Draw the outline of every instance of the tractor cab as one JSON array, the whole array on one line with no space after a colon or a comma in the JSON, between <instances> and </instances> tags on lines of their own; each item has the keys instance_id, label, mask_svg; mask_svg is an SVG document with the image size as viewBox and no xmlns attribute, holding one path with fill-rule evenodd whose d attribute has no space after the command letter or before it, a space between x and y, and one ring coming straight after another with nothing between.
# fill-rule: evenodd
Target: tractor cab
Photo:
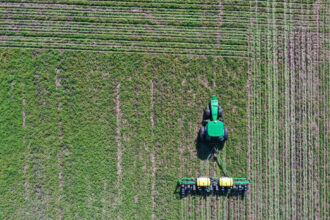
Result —
<instances>
[{"instance_id":1,"label":"tractor cab","mask_svg":"<svg viewBox=\"0 0 330 220\"><path fill-rule=\"evenodd\" d=\"M224 125L224 121L222 118L222 109L220 105L218 100L214 94L211 98L210 102L206 107L204 114L202 125L203 123L203 125L200 130L200 139L203 141L208 141L223 142L227 140L228 138L228 128Z\"/></svg>"}]
</instances>

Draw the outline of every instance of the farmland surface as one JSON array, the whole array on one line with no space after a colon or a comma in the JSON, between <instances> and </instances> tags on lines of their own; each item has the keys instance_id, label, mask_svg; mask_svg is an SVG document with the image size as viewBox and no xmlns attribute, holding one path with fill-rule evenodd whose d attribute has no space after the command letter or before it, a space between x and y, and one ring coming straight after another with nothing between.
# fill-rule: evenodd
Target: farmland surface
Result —
<instances>
[{"instance_id":1,"label":"farmland surface","mask_svg":"<svg viewBox=\"0 0 330 220\"><path fill-rule=\"evenodd\" d=\"M276 1L154 0L120 0L100 1L72 0L0 0L0 219L260 219L327 219L329 215L328 168L329 122L329 4L327 0ZM205 148L196 141L204 107L212 94L217 94L223 109L225 122L229 129L229 139L221 152L230 174L235 177L247 177L253 181L248 196L243 199L220 197L187 197L180 200L176 183L179 177L197 176L205 160ZM206 169L205 175L223 175L212 160Z\"/></svg>"}]
</instances>

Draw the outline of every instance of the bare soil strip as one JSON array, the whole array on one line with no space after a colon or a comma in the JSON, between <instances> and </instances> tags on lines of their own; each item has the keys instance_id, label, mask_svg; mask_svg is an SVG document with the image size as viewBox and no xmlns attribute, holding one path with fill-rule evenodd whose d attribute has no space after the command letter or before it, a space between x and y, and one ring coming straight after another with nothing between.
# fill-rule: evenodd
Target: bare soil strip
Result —
<instances>
[{"instance_id":1,"label":"bare soil strip","mask_svg":"<svg viewBox=\"0 0 330 220\"><path fill-rule=\"evenodd\" d=\"M58 155L58 166L60 167L60 171L58 175L60 183L59 186L61 193L63 190L64 182L63 173L62 156L62 155L60 152ZM59 211L59 219L63 219L63 209L60 208ZM62 194L60 194L58 198L58 200L59 202L62 198Z\"/></svg>"},{"instance_id":2,"label":"bare soil strip","mask_svg":"<svg viewBox=\"0 0 330 220\"><path fill-rule=\"evenodd\" d=\"M63 168L62 155L64 154L64 150L62 146L61 146L59 150L59 152L57 156L58 160L59 173L58 175L59 181L59 185L60 193L58 199L59 203L62 198L62 192L65 190L63 189L65 182L63 176ZM61 82L62 78L58 76L58 75L60 71L61 70L57 69L56 70L55 80L56 90L63 87L61 84ZM60 140L64 139L63 138L62 122L60 116L59 116L58 125L59 129L59 133L58 135ZM62 109L62 102L60 101L58 105L58 115L60 115L60 113ZM63 219L63 209L60 208L59 211L59 219Z\"/></svg>"},{"instance_id":3,"label":"bare soil strip","mask_svg":"<svg viewBox=\"0 0 330 220\"><path fill-rule=\"evenodd\" d=\"M303 32L302 27L298 27L300 28L297 38L297 42L298 61L299 83L298 81L299 89L299 95L298 93L299 99L299 114L298 112L300 122L299 122L298 131L299 139L299 144L297 148L299 160L298 161L298 179L297 177L298 190L297 211L298 209L297 215L299 219L305 219L305 212L306 208L304 203L305 199L304 198L306 193L305 187L308 183L305 180L305 173L304 175L305 169L304 164L306 164L305 150L306 146L306 131L305 127L307 127L306 122L306 82L306 74L304 71L304 55L305 55L303 39ZM301 183L307 183L305 184L299 184Z\"/></svg>"},{"instance_id":4,"label":"bare soil strip","mask_svg":"<svg viewBox=\"0 0 330 220\"><path fill-rule=\"evenodd\" d=\"M312 185L317 187L312 187L312 196L311 200L313 200L312 212L311 215L317 217L315 218L320 219L321 208L320 189L320 173L318 172L320 164L320 147L320 130L319 121L320 111L319 104L321 99L320 97L321 93L319 90L320 84L321 86L320 79L320 71L321 69L319 65L315 64L315 60L320 60L320 45L321 47L320 40L320 16L319 12L320 8L320 1L316 1L313 6L313 13L316 17L316 23L315 25L317 29L316 34L316 46L312 45L313 38L313 34L311 34L310 39L310 43L312 46L312 60L311 67L313 71L311 74L313 79L312 82L313 87L312 92L313 92L312 97L313 102L312 103L313 113L312 126L313 124L312 137L318 137L312 143L313 148L312 148L311 152L315 151L317 153L314 155L310 155L313 162L313 167L311 175L312 177Z\"/></svg>"},{"instance_id":5,"label":"bare soil strip","mask_svg":"<svg viewBox=\"0 0 330 220\"><path fill-rule=\"evenodd\" d=\"M253 126L251 126L252 121L251 116L251 106L252 92L251 84L252 76L252 66L251 68L252 62L251 64L252 61L250 57L249 59L249 63L248 80L246 84L247 89L248 93L247 115L248 121L248 128L247 126L248 132L248 169L247 167L248 178L251 179L251 149L252 145L251 141L252 137L252 132L251 130ZM249 215L251 219L252 213L252 193L249 193L248 198L248 203Z\"/></svg>"},{"instance_id":6,"label":"bare soil strip","mask_svg":"<svg viewBox=\"0 0 330 220\"><path fill-rule=\"evenodd\" d=\"M262 149L263 140L262 142L263 137L261 131L263 130L262 125L263 110L261 109L262 107L261 96L263 92L261 88L257 87L256 94L256 124L255 128L256 132L256 140L255 138L256 146L256 156L255 163L257 168L256 173L255 180L256 180L254 185L255 187L256 198L255 201L257 201L257 209L256 218L262 218L263 214L263 206L264 198L263 200L264 190L264 186L262 178L262 166L259 165L263 163L262 158ZM258 15L259 13L256 8L256 13L255 15L257 19L256 24L257 22L256 29L256 40L255 44L256 48L256 61L255 59L256 65L256 83L258 84L261 77L260 68L261 70L261 62L258 62L258 54L261 54L261 32L258 25L259 19Z\"/></svg>"},{"instance_id":7,"label":"bare soil strip","mask_svg":"<svg viewBox=\"0 0 330 220\"><path fill-rule=\"evenodd\" d=\"M284 38L284 75L283 79L284 83L284 99L285 107L284 105L285 113L284 121L285 123L285 128L284 133L285 139L283 147L284 149L284 164L285 173L284 177L285 181L285 198L284 202L285 208L284 215L285 219L289 219L290 209L291 204L290 199L291 199L290 190L291 186L290 182L290 174L291 176L290 167L290 129L290 99L291 95L290 90L290 69L289 71L290 63L290 58L289 49L290 43L288 26L286 27ZM287 0L285 1L284 22L287 26L288 16L288 4Z\"/></svg>"},{"instance_id":8,"label":"bare soil strip","mask_svg":"<svg viewBox=\"0 0 330 220\"><path fill-rule=\"evenodd\" d=\"M328 182L328 156L327 158L328 152L329 129L328 107L329 93L329 84L328 77L329 73L326 70L326 64L329 69L329 52L324 45L327 45L327 39L329 39L329 33L324 31L321 43L319 47L323 48L322 55L321 59L323 64L321 72L322 72L322 76L321 80L324 84L324 91L322 91L322 95L323 99L322 101L323 105L323 110L322 114L324 115L324 123L323 127L324 133L323 140L323 158L324 158L322 166L323 166L323 182L321 188L323 188L323 203L322 201L323 208L323 212L324 218L328 214L327 210L329 205L328 200L328 188L327 190ZM326 30L326 23L330 23L329 22L329 17L326 22L326 15L329 14L329 7L328 5L326 12L323 12L323 29Z\"/></svg>"},{"instance_id":9,"label":"bare soil strip","mask_svg":"<svg viewBox=\"0 0 330 220\"><path fill-rule=\"evenodd\" d=\"M106 204L105 200L106 201L104 197L101 199L101 200L103 204L102 209L102 219L105 219L105 217L104 217L106 213L106 208L107 208ZM104 190L103 188L104 193L106 193L108 188L107 182L105 180L104 182Z\"/></svg>"},{"instance_id":10,"label":"bare soil strip","mask_svg":"<svg viewBox=\"0 0 330 220\"><path fill-rule=\"evenodd\" d=\"M152 210L153 208L152 215L152 219L155 220L156 218L155 212L154 211L156 207L155 198L156 193L155 186L156 180L155 178L156 174L156 170L157 170L155 162L156 162L156 159L154 147L152 147L151 157L152 181L152 187L151 185L152 191ZM154 127L154 85L152 80L150 80L150 86L151 84L150 91L150 101L151 105L150 116L151 126L152 132L151 134L153 140L154 136L154 131L153 133Z\"/></svg>"},{"instance_id":11,"label":"bare soil strip","mask_svg":"<svg viewBox=\"0 0 330 220\"><path fill-rule=\"evenodd\" d=\"M116 187L118 190L118 194L116 198L117 202L117 204L121 203L121 195L120 184L122 177L122 152L121 133L121 119L120 100L120 86L121 84L119 83L116 88L115 96L116 96L115 104L116 118L116 137L115 139L117 143L117 182Z\"/></svg>"},{"instance_id":12,"label":"bare soil strip","mask_svg":"<svg viewBox=\"0 0 330 220\"><path fill-rule=\"evenodd\" d=\"M296 130L296 114L295 109L296 101L295 97L296 95L295 74L294 74L296 70L295 67L295 48L294 35L290 29L291 32L289 33L290 45L289 55L290 59L289 58L290 65L289 63L290 77L290 123L291 121L290 130L290 144L291 148L290 155L290 160L291 182L291 191L290 195L291 199L291 204L290 211L291 213L290 218L293 219L297 218L296 205L296 198L297 192L296 183L296 161L297 157L296 152L296 138L295 134ZM290 7L290 23L292 19L292 10Z\"/></svg>"},{"instance_id":13,"label":"bare soil strip","mask_svg":"<svg viewBox=\"0 0 330 220\"><path fill-rule=\"evenodd\" d=\"M273 189L273 167L274 159L271 153L274 151L273 134L274 136L273 117L274 117L273 112L274 105L273 92L273 85L272 70L273 60L271 50L275 43L271 41L269 34L273 31L271 26L268 26L267 31L267 41L266 46L267 50L266 57L269 61L266 66L267 70L266 69L267 75L267 82L266 93L267 105L265 108L267 109L266 120L267 131L266 134L266 142L268 147L266 148L267 160L268 160L266 172L263 174L267 177L266 184L267 184L265 197L266 199L265 203L268 207L267 214L270 218L274 218L274 212L273 207L274 199L274 195L272 191ZM267 1L267 13L270 9L269 1ZM271 23L271 19L269 15L267 17L268 23Z\"/></svg>"},{"instance_id":14,"label":"bare soil strip","mask_svg":"<svg viewBox=\"0 0 330 220\"><path fill-rule=\"evenodd\" d=\"M29 195L28 188L29 190L29 185L26 172L29 167L27 157L27 152L25 152L29 150L29 146L28 144L27 149L24 153L25 166L24 167L23 172L25 179L24 187L25 191L25 195L24 196L25 200L29 200ZM25 124L26 118L25 109L26 101L24 89L24 87L25 85L24 82L21 83L22 87L22 125L23 129L26 128L26 122ZM26 143L24 135L22 139L23 143L24 144Z\"/></svg>"},{"instance_id":15,"label":"bare soil strip","mask_svg":"<svg viewBox=\"0 0 330 220\"><path fill-rule=\"evenodd\" d=\"M275 46L273 46L272 54L273 56L273 66L272 71L274 91L273 90L274 102L274 107L273 111L274 115L273 119L274 127L274 140L273 138L274 146L274 150L272 153L274 160L273 168L274 186L274 218L279 220L280 216L279 214L280 212L279 208L280 206L280 166L279 168L280 160L279 154L280 150L280 146L279 141L280 143L279 123L280 119L279 118L279 105L280 101L279 86L279 76L278 51L281 47L279 43L278 31L275 18L276 4L272 4L272 10L273 30L272 41Z\"/></svg>"},{"instance_id":16,"label":"bare soil strip","mask_svg":"<svg viewBox=\"0 0 330 220\"><path fill-rule=\"evenodd\" d=\"M314 74L314 69L316 69L316 66L314 66L312 58L313 51L312 44L312 36L308 31L306 45L307 49L307 66L306 71L309 77L309 105L308 111L309 115L308 114L309 119L308 122L311 126L308 127L308 144L307 148L308 158L308 163L307 167L308 169L307 173L308 183L308 194L307 201L309 202L308 207L308 217L309 219L313 218L314 214L314 205L317 195L317 193L313 193L314 189L314 180L313 175L318 176L316 172L314 175L314 159L313 161L314 153L314 144L312 132L314 128L316 130L315 126L314 115L315 115L313 107L314 106L314 100L318 98L316 98L314 92L314 84L316 84L313 76Z\"/></svg>"},{"instance_id":17,"label":"bare soil strip","mask_svg":"<svg viewBox=\"0 0 330 220\"><path fill-rule=\"evenodd\" d=\"M24 108L26 103L26 101L24 91L24 82L22 82L22 97L23 95L22 104L22 127L25 128L26 126L25 121L26 123L26 116Z\"/></svg>"},{"instance_id":18,"label":"bare soil strip","mask_svg":"<svg viewBox=\"0 0 330 220\"><path fill-rule=\"evenodd\" d=\"M311 138L312 112L312 100L311 95L312 87L312 70L308 68L311 66L310 53L310 47L308 40L310 36L308 31L304 27L303 32L303 44L305 52L304 55L304 72L306 75L306 86L305 93L307 101L306 109L306 116L305 139L304 158L307 161L304 164L304 179L307 184L303 184L305 191L306 189L306 194L304 194L304 214L305 218L311 219L311 210L313 205L311 201L313 196L311 193L312 184L310 176L311 172L310 171L313 166L312 163L314 162L310 158L312 152L310 151L312 144Z\"/></svg>"},{"instance_id":19,"label":"bare soil strip","mask_svg":"<svg viewBox=\"0 0 330 220\"><path fill-rule=\"evenodd\" d=\"M120 132L121 128L120 124L121 120L120 103L120 93L119 95L120 89L120 83L119 83L116 88L116 125L117 123L116 132L117 136L116 137L117 147L118 145L117 152L117 173L119 180L120 180L122 172L122 165L121 167L122 159L122 153L121 134Z\"/></svg>"}]
</instances>

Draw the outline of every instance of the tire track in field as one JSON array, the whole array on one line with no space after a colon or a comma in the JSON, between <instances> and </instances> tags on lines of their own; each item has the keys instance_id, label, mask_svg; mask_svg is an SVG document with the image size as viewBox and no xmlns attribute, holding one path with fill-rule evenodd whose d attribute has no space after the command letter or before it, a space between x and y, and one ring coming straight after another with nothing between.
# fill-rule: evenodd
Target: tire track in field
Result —
<instances>
[{"instance_id":1,"label":"tire track in field","mask_svg":"<svg viewBox=\"0 0 330 220\"><path fill-rule=\"evenodd\" d=\"M256 99L255 117L256 119L254 128L255 132L255 165L256 169L255 173L254 192L256 195L254 201L256 205L256 212L254 217L258 219L258 218L262 218L263 214L262 211L263 197L264 193L262 181L262 167L259 165L262 164L262 149L261 145L263 143L261 139L262 134L261 133L262 129L261 124L261 120L263 116L263 112L261 110L261 96L263 92L260 86L259 87L261 77L260 74L261 62L258 62L258 56L261 55L261 32L259 26L259 15L258 8L256 5L255 10L255 28L253 28L254 33L255 40L254 38L255 54L255 58L254 62L255 70L255 89L256 87L255 94ZM255 2L257 6L257 1L255 1Z\"/></svg>"},{"instance_id":2,"label":"tire track in field","mask_svg":"<svg viewBox=\"0 0 330 220\"><path fill-rule=\"evenodd\" d=\"M321 94L323 98L322 100L323 110L322 115L324 115L324 123L322 129L324 133L322 139L323 145L323 164L320 164L320 166L323 166L323 177L321 189L323 188L323 201L322 205L324 218L326 217L328 212L327 213L328 205L328 197L325 195L328 195L327 187L328 179L328 159L327 161L328 150L327 146L329 138L329 127L328 129L329 124L328 113L328 104L327 100L329 100L329 77L327 71L329 71L329 50L327 50L325 46L323 46L322 55L322 76L321 81L323 85L322 86L324 90ZM327 29L326 25L329 24L329 17L326 17L326 12L329 12L329 7L327 4L326 10L323 15L323 29ZM325 33L325 30L323 33L321 44L318 44L320 48L322 43L322 45L327 45L327 39L329 39L329 32ZM326 71L326 65L328 69Z\"/></svg>"},{"instance_id":3,"label":"tire track in field","mask_svg":"<svg viewBox=\"0 0 330 220\"><path fill-rule=\"evenodd\" d=\"M152 192L151 191L152 197L152 219L155 220L156 218L155 210L156 206L155 198L156 192L155 188L156 180L156 173L157 169L156 167L156 163L155 146L152 147L151 157L151 161L152 177L152 184L151 188ZM154 84L152 78L150 81L150 108L151 106L150 113L151 131L152 143L154 143L154 100Z\"/></svg>"},{"instance_id":4,"label":"tire track in field","mask_svg":"<svg viewBox=\"0 0 330 220\"><path fill-rule=\"evenodd\" d=\"M62 157L64 153L63 145L62 147L61 145L57 156L58 162L59 172L58 176L59 180L59 187L60 193L58 197L58 202L60 203L63 196L62 194L64 190L64 186L65 182L63 176L63 164ZM58 122L58 126L59 130L58 135L59 139L62 140L64 135L63 134L62 122L60 114L61 114L62 107L62 103L60 100L57 108L59 117ZM61 84L61 80L63 79L59 76L60 70L58 69L56 69L55 82L56 90L57 90L64 87ZM63 219L63 210L60 206L58 215L61 220Z\"/></svg>"},{"instance_id":5,"label":"tire track in field","mask_svg":"<svg viewBox=\"0 0 330 220\"><path fill-rule=\"evenodd\" d=\"M291 187L290 200L291 204L290 209L290 219L297 218L296 201L297 190L296 183L297 185L296 178L297 180L296 173L297 168L296 161L297 157L296 152L296 138L295 134L296 130L296 113L295 109L296 103L296 93L295 75L296 69L295 52L296 48L294 32L292 30L292 26L289 29L289 42L290 46L289 53L289 60L290 82L290 123L291 121L290 128L290 178L291 182L290 189ZM289 21L293 20L292 19L292 10L290 7L289 11L290 11Z\"/></svg>"},{"instance_id":6,"label":"tire track in field","mask_svg":"<svg viewBox=\"0 0 330 220\"><path fill-rule=\"evenodd\" d=\"M116 187L118 190L118 195L114 198L119 206L122 200L121 189L120 185L122 178L122 156L123 152L122 152L121 133L121 118L120 99L120 88L121 84L120 83L116 85L115 98L115 102L116 122L116 135L115 139L117 143L117 180ZM117 210L118 215L117 216L120 220L120 210ZM113 205L116 207L116 204Z\"/></svg>"},{"instance_id":7,"label":"tire track in field","mask_svg":"<svg viewBox=\"0 0 330 220\"><path fill-rule=\"evenodd\" d=\"M274 149L272 155L274 159L273 168L272 173L273 171L273 177L274 181L272 185L274 186L274 218L279 220L280 216L279 214L280 212L280 188L279 190L280 184L280 166L279 168L280 159L279 155L280 149L279 138L280 140L279 129L279 105L280 101L279 94L279 78L278 74L279 70L278 63L278 51L280 47L278 39L278 29L276 25L275 14L277 4L273 2L272 5L272 19L273 23L272 28L272 42L273 42L272 49L273 66L272 67L273 89L274 105L273 111L274 137L273 141L274 145Z\"/></svg>"},{"instance_id":8,"label":"tire track in field","mask_svg":"<svg viewBox=\"0 0 330 220\"><path fill-rule=\"evenodd\" d=\"M316 16L316 25L317 29L316 40L316 48L314 49L314 44L312 44L314 51L315 51L312 55L313 59L312 60L312 69L315 65L315 70L312 74L314 78L313 83L314 87L313 89L314 95L313 99L314 115L312 124L315 124L315 130L312 131L313 136L318 137L314 139L313 147L314 145L314 151L317 152L312 159L313 159L313 168L311 176L314 176L312 184L319 187L313 187L312 198L314 201L314 206L311 208L314 212L313 216L315 216L321 220L321 188L320 190L321 178L319 168L321 165L320 154L321 150L320 133L320 117L323 112L319 109L322 100L321 95L323 98L321 87L321 82L322 78L320 73L321 73L321 66L316 64L315 60L321 60L321 55L320 57L321 52L320 47L321 49L320 37L321 39L320 32L320 12L319 14L320 6L320 1L316 1L313 6L314 8L313 12Z\"/></svg>"},{"instance_id":9,"label":"tire track in field","mask_svg":"<svg viewBox=\"0 0 330 220\"><path fill-rule=\"evenodd\" d=\"M25 180L24 183L24 198L26 203L29 203L30 199L29 186L29 179L28 174L27 172L29 168L30 152L30 143L28 144L26 144L26 139L24 134L22 140L23 141L23 145L26 146L24 152L24 162L23 175ZM21 83L22 91L22 125L23 131L26 127L26 115L25 108L26 102L25 87L25 83L23 82ZM26 207L25 216L29 216L30 214L28 210L28 207L30 206L24 206ZM12 89L14 89L13 84L12 85Z\"/></svg>"},{"instance_id":10,"label":"tire track in field","mask_svg":"<svg viewBox=\"0 0 330 220\"><path fill-rule=\"evenodd\" d=\"M302 190L302 185L298 183L302 182L302 171L301 167L302 163L302 154L303 132L302 130L304 125L303 118L303 110L304 106L302 106L303 100L303 95L302 97L303 89L303 81L301 78L303 77L302 73L301 64L302 57L301 48L301 29L298 25L296 30L293 31L294 43L294 81L296 88L295 99L295 103L296 120L295 122L296 126L295 133L296 142L295 146L296 156L295 160L296 164L296 182L295 180L297 194L293 196L295 196L296 217L299 219L303 217L301 212L302 208L302 198L301 194Z\"/></svg>"},{"instance_id":11,"label":"tire track in field","mask_svg":"<svg viewBox=\"0 0 330 220\"><path fill-rule=\"evenodd\" d=\"M329 176L328 167L328 162L327 158L328 152L329 131L328 127L329 123L328 114L327 115L328 110L329 90L328 92L329 84L329 75L327 71L329 71L329 52L324 45L326 45L329 38L329 32L325 33L325 31L321 35L318 41L318 46L323 49L320 49L320 60L322 60L319 72L321 83L319 94L320 96L320 116L319 120L320 136L320 142L319 159L320 161L318 169L319 169L320 181L319 188L320 186L320 214L321 218L326 218L327 214L328 205L328 192L327 188L328 184L328 174ZM329 30L329 25L327 26L325 25L329 24L329 17L326 17L326 15L329 10L329 6L328 5L326 12L320 13L319 16L318 22L320 22L320 28L325 30L327 27Z\"/></svg>"},{"instance_id":12,"label":"tire track in field","mask_svg":"<svg viewBox=\"0 0 330 220\"><path fill-rule=\"evenodd\" d=\"M284 38L284 56L283 54L284 62L283 76L284 88L284 104L285 102L284 108L285 112L284 117L284 133L285 139L283 147L284 151L284 161L283 165L285 172L284 178L285 182L284 184L285 186L284 203L285 208L284 209L284 218L289 220L290 206L290 173L291 175L290 168L290 123L290 94L291 96L290 89L290 73L289 68L290 62L289 47L290 43L289 38L289 31L287 23L288 18L287 17L288 11L287 7L288 3L286 0L284 6L285 6L284 15L285 26L286 26Z\"/></svg>"},{"instance_id":13,"label":"tire track in field","mask_svg":"<svg viewBox=\"0 0 330 220\"><path fill-rule=\"evenodd\" d=\"M320 39L320 16L319 12L320 8L320 1L316 1L313 6L313 13L316 17L316 26L317 30L316 33L316 48L314 48L314 44L312 44L313 38L312 40L313 35L311 33L310 39L310 43L312 46L312 54L311 67L313 71L311 74L313 79L312 86L313 84L312 93L312 106L313 114L312 124L313 128L312 133L312 137L317 137L312 142L312 146L314 146L311 151L312 153L313 151L317 152L316 154L311 156L313 163L313 167L310 175L312 179L312 185L318 187L312 187L312 192L310 200L314 202L311 208L312 211L311 216L315 216L316 218L321 219L320 213L321 213L320 206L321 208L320 191L319 187L320 185L320 173L318 172L320 164L320 147L320 143L319 136L320 138L319 118L321 112L319 106L321 98L320 97L321 92L319 90L321 83L320 72L321 68L315 64L315 60L320 60L320 46L321 48Z\"/></svg>"},{"instance_id":14,"label":"tire track in field","mask_svg":"<svg viewBox=\"0 0 330 220\"><path fill-rule=\"evenodd\" d=\"M310 186L307 175L309 161L308 158L308 151L307 153L309 143L308 138L308 133L310 124L309 119L309 113L308 109L310 104L309 103L309 96L308 91L310 87L309 84L310 80L309 75L307 71L307 56L308 54L306 42L306 33L307 31L304 25L302 20L300 23L300 33L301 31L300 40L300 51L301 55L300 62L301 62L300 67L301 76L300 79L302 81L301 92L302 101L301 106L301 115L302 120L300 125L302 125L301 132L301 145L300 149L301 151L300 155L301 157L300 161L301 161L300 167L301 171L301 177L299 182L300 188L301 198L300 207L300 212L303 219L308 219L308 214L309 208L307 203L308 189Z\"/></svg>"},{"instance_id":15,"label":"tire track in field","mask_svg":"<svg viewBox=\"0 0 330 220\"><path fill-rule=\"evenodd\" d=\"M29 125L31 122L31 131L38 134L39 140L36 140L34 136L31 137L34 142L29 156L29 160L31 165L31 169L28 169L30 174L29 183L31 191L29 209L32 218L36 218L45 219L47 214L47 209L57 209L50 204L56 203L56 199L51 195L56 188L51 188L49 183L49 175L53 174L50 178L56 178L56 173L47 174L47 169L51 168L47 160L53 157L52 159L56 160L56 150L51 153L51 149L45 148L44 146L49 143L45 137L45 130L41 128L50 123L54 123L52 129L56 128L56 121L51 120L55 117L56 119L56 114L51 115L46 109L48 105L52 105L49 96L45 95L49 92L48 88L53 82L48 73L41 75L43 74L37 72L32 76L34 85L28 89L30 93L28 96L32 101L28 103L29 107L29 115L31 119ZM55 133L53 137L57 137L56 131L56 130L51 130L52 134ZM48 80L42 80L44 76Z\"/></svg>"},{"instance_id":16,"label":"tire track in field","mask_svg":"<svg viewBox=\"0 0 330 220\"><path fill-rule=\"evenodd\" d=\"M274 203L274 195L272 191L273 189L273 170L274 157L271 155L274 150L273 135L274 130L273 123L273 110L274 106L273 87L272 68L273 62L272 64L273 59L272 57L271 48L274 47L274 42L271 41L269 33L273 31L272 27L268 25L267 30L267 35L265 36L267 40L266 47L266 52L265 56L268 61L266 64L266 68L265 72L266 72L267 83L265 87L266 91L265 92L265 99L266 105L265 107L266 113L265 117L266 123L265 122L266 130L265 135L267 148L265 149L266 153L266 157L268 161L267 168L263 174L266 178L266 192L265 196L266 198L265 205L269 207L266 211L268 218L274 218L273 201ZM270 8L270 4L269 0L267 2L267 11L269 14ZM271 19L267 13L267 22L271 24Z\"/></svg>"},{"instance_id":17,"label":"tire track in field","mask_svg":"<svg viewBox=\"0 0 330 220\"><path fill-rule=\"evenodd\" d=\"M258 87L257 96L257 118L256 127L257 131L256 138L256 149L257 155L256 159L257 161L256 165L261 164L262 164L262 146L261 148L262 143L263 143L261 139L262 133L261 120L263 116L263 114L261 110L261 95L263 92L261 87ZM264 185L262 182L262 168L261 166L257 166L256 187L257 196L256 201L258 201L257 208L257 218L261 218L262 215L263 217L263 209L262 209L264 190ZM260 44L261 34L258 23L259 21L259 14L257 6L256 8L256 17L257 21L256 30L257 41L256 44L257 50L257 54L261 54L261 46L263 46L258 44ZM259 81L261 77L260 75L261 63L257 62L256 73L258 80ZM258 84L261 82L257 82Z\"/></svg>"},{"instance_id":18,"label":"tire track in field","mask_svg":"<svg viewBox=\"0 0 330 220\"><path fill-rule=\"evenodd\" d=\"M251 12L250 25L250 29L248 34L249 50L248 57L249 55L249 65L247 86L248 96L247 116L248 118L248 173L248 177L252 179L253 183L250 187L248 199L249 213L248 219L252 220L255 215L255 209L257 205L256 200L255 186L256 182L256 169L255 162L256 158L255 151L254 139L255 135L255 113L256 109L255 104L256 100L255 85L254 79L255 75L255 66L256 62L255 57L256 57L255 46L255 35L253 31L255 26L255 19L253 16L253 7L250 3L249 11Z\"/></svg>"},{"instance_id":19,"label":"tire track in field","mask_svg":"<svg viewBox=\"0 0 330 220\"><path fill-rule=\"evenodd\" d=\"M313 175L317 176L317 173L314 174L314 159L313 161L314 153L314 147L312 131L317 128L315 128L314 116L315 114L313 110L315 96L314 91L314 84L317 84L314 79L313 74L314 76L314 69L316 69L316 66L314 66L312 58L313 51L312 44L312 36L308 31L306 34L306 52L307 50L306 59L306 72L308 75L309 80L308 81L308 98L309 96L308 103L308 128L307 126L308 131L307 142L307 153L308 161L306 174L308 183L307 192L308 194L306 200L308 208L307 218L311 219L314 215L314 196L318 195L313 193L314 189L314 180Z\"/></svg>"},{"instance_id":20,"label":"tire track in field","mask_svg":"<svg viewBox=\"0 0 330 220\"><path fill-rule=\"evenodd\" d=\"M29 199L29 191L28 193L29 185L27 175L27 170L29 167L27 160L27 152L25 151L29 151L29 145L27 145L26 149L24 152L24 157L25 165L23 170L23 174L25 178L24 189L25 189L24 196L25 200L28 201ZM24 82L21 83L22 89L22 127L23 129L26 128L26 116L25 109L26 101L25 92L24 88L25 86ZM25 137L24 135L22 139L24 146L26 142Z\"/></svg>"}]
</instances>

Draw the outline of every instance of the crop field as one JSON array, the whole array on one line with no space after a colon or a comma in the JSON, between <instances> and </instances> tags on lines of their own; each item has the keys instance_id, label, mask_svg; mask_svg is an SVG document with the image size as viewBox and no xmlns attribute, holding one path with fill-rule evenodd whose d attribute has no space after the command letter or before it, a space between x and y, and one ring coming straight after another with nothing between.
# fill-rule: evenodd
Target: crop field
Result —
<instances>
[{"instance_id":1,"label":"crop field","mask_svg":"<svg viewBox=\"0 0 330 220\"><path fill-rule=\"evenodd\" d=\"M329 13L329 1L301 0L264 1L198 0L94 0L0 0L0 219L328 219L330 194L327 190L330 174L328 168L329 124ZM180 177L197 177L207 156L205 147L197 142L203 111L212 94L216 94L223 108L225 123L229 130L229 139L220 152L232 177L247 177L253 181L248 196L243 199L211 196L207 197L190 196L180 199L177 182ZM204 175L224 176L214 161L210 161Z\"/></svg>"}]
</instances>

